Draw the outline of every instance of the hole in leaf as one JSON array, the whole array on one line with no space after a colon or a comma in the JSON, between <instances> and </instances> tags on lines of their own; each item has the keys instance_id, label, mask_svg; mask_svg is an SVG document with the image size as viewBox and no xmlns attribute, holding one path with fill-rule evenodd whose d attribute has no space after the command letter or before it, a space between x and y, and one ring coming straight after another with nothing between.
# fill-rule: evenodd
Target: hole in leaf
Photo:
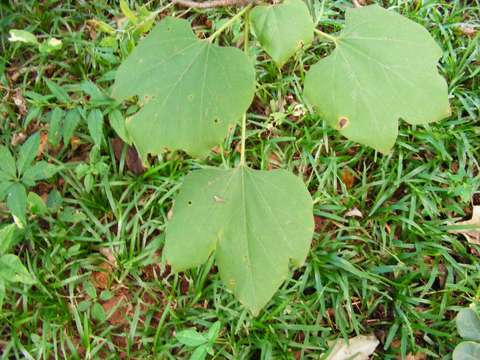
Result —
<instances>
[{"instance_id":1,"label":"hole in leaf","mask_svg":"<svg viewBox=\"0 0 480 360\"><path fill-rule=\"evenodd\" d=\"M338 127L339 129L343 129L348 126L349 120L347 117L340 117L338 121Z\"/></svg>"},{"instance_id":2,"label":"hole in leaf","mask_svg":"<svg viewBox=\"0 0 480 360\"><path fill-rule=\"evenodd\" d=\"M192 204L192 201L188 201L187 204L189 206L193 205Z\"/></svg>"},{"instance_id":3,"label":"hole in leaf","mask_svg":"<svg viewBox=\"0 0 480 360\"><path fill-rule=\"evenodd\" d=\"M219 119L217 118L216 118L213 120L215 124L218 124L219 123Z\"/></svg>"}]
</instances>

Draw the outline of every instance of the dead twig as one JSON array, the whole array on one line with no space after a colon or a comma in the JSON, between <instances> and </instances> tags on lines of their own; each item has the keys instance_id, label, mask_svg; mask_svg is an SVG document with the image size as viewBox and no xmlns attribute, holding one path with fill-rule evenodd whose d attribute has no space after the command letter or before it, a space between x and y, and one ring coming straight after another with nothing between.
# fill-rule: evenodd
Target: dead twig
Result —
<instances>
[{"instance_id":1,"label":"dead twig","mask_svg":"<svg viewBox=\"0 0 480 360\"><path fill-rule=\"evenodd\" d=\"M254 2L254 0L215 0L200 2L188 0L173 0L173 3L184 7L195 8L212 8L226 6L241 6L249 4Z\"/></svg>"},{"instance_id":2,"label":"dead twig","mask_svg":"<svg viewBox=\"0 0 480 360\"><path fill-rule=\"evenodd\" d=\"M358 0L352 0L353 6L356 8L360 8L362 6Z\"/></svg>"}]
</instances>

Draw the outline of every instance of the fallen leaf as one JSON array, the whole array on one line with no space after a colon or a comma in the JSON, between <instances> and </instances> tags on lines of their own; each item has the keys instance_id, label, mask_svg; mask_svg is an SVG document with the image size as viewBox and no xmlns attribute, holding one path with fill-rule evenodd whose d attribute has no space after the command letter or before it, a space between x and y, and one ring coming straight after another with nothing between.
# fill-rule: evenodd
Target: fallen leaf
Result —
<instances>
[{"instance_id":1,"label":"fallen leaf","mask_svg":"<svg viewBox=\"0 0 480 360\"><path fill-rule=\"evenodd\" d=\"M474 27L466 25L461 25L459 28L461 32L462 33L467 36L469 37L473 37L476 35L477 31Z\"/></svg>"},{"instance_id":2,"label":"fallen leaf","mask_svg":"<svg viewBox=\"0 0 480 360\"><path fill-rule=\"evenodd\" d=\"M363 215L358 208L354 207L356 208L351 209L344 214L345 217L356 217L363 218Z\"/></svg>"},{"instance_id":3,"label":"fallen leaf","mask_svg":"<svg viewBox=\"0 0 480 360\"><path fill-rule=\"evenodd\" d=\"M94 285L97 289L105 289L109 287L110 279L110 274L112 271L112 265L111 265L107 262L103 262L98 266L100 270L92 273L92 281Z\"/></svg>"},{"instance_id":4,"label":"fallen leaf","mask_svg":"<svg viewBox=\"0 0 480 360\"><path fill-rule=\"evenodd\" d=\"M19 133L14 133L11 140L11 145L14 147L18 145L21 145L26 140L27 136L26 134L22 132L17 132Z\"/></svg>"},{"instance_id":5,"label":"fallen leaf","mask_svg":"<svg viewBox=\"0 0 480 360\"><path fill-rule=\"evenodd\" d=\"M374 352L379 343L378 339L373 335L360 335L349 339L348 343L342 339L338 339L335 344L327 359L328 360L368 360L370 355Z\"/></svg>"},{"instance_id":6,"label":"fallen leaf","mask_svg":"<svg viewBox=\"0 0 480 360\"><path fill-rule=\"evenodd\" d=\"M146 169L144 167L138 153L134 147L128 145L125 161L127 169L137 175L144 173ZM119 138L115 138L111 140L111 141L114 152L115 157L117 161L120 161L123 148L125 143Z\"/></svg>"},{"instance_id":7,"label":"fallen leaf","mask_svg":"<svg viewBox=\"0 0 480 360\"><path fill-rule=\"evenodd\" d=\"M27 111L26 102L21 91L22 90L18 88L14 90L13 98L12 96L15 105L17 106L19 114L23 116L24 115L28 112Z\"/></svg>"},{"instance_id":8,"label":"fallen leaf","mask_svg":"<svg viewBox=\"0 0 480 360\"><path fill-rule=\"evenodd\" d=\"M37 154L37 158L40 159L43 155L47 146L48 142L48 133L46 132L41 132L40 135L40 143Z\"/></svg>"},{"instance_id":9,"label":"fallen leaf","mask_svg":"<svg viewBox=\"0 0 480 360\"><path fill-rule=\"evenodd\" d=\"M480 205L474 205L473 207L471 219L454 223L460 227L464 227L463 229L455 230L450 230L451 233L457 233L461 234L466 238L469 243L480 245Z\"/></svg>"},{"instance_id":10,"label":"fallen leaf","mask_svg":"<svg viewBox=\"0 0 480 360\"><path fill-rule=\"evenodd\" d=\"M341 179L342 181L345 185L348 191L354 185L355 179L355 178L350 169L346 168L344 168L341 173Z\"/></svg>"}]
</instances>

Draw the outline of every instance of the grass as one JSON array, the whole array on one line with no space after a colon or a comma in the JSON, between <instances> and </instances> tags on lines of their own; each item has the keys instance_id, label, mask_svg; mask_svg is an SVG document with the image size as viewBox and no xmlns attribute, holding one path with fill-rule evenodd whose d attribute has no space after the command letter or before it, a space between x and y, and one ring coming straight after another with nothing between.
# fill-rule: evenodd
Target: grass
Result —
<instances>
[{"instance_id":1,"label":"grass","mask_svg":"<svg viewBox=\"0 0 480 360\"><path fill-rule=\"evenodd\" d=\"M11 285L0 314L0 356L5 359L90 358L138 358L187 359L192 350L180 345L173 333L193 326L203 333L218 319L223 327L215 345L215 359L318 359L333 338L373 333L382 341L374 358L393 359L423 352L429 358L448 359L459 339L453 319L460 308L479 300L479 248L448 232L449 225L456 219L470 216L472 195L480 188L479 159L480 150L478 38L465 35L461 26L479 27L480 3L476 1L438 1L424 2L382 1L383 6L390 7L425 26L444 50L439 69L448 81L453 113L450 118L421 128L402 123L395 149L386 156L347 140L313 114L298 115L302 81L306 68L330 51L332 43L318 42L302 56L292 60L279 72L257 46L251 51L257 58L258 95L248 115L246 162L257 169L285 168L302 175L315 201L316 234L305 266L296 269L257 318L252 317L222 286L212 259L200 267L181 274L172 274L160 261L163 234L173 199L185 174L203 164L233 166L241 159L236 147L240 138L240 128L229 134L220 150L204 161L195 161L180 153L165 155L140 176L128 171L126 148L117 162L112 144L107 140L92 165L102 162L109 167L105 175L94 175L93 189L87 193L84 180L74 172L80 162L88 163L93 141L83 120L70 144L44 152L46 158L63 165L61 175L32 189L49 200L50 214L43 217L31 216L21 241L13 250L41 283L36 286ZM0 6L0 76L2 99L0 106L0 141L18 152L11 140L48 127L49 113L53 108L107 111L111 104L80 85L88 79L108 94L114 71L139 37L131 27L119 28L117 48L109 48L106 34L96 31L90 20L101 20L115 27L124 18L116 2L33 1L4 1ZM200 35L213 31L238 10L232 9L189 11L168 6L166 1L150 1L146 7L152 11L160 9L158 16L173 15L190 19ZM347 1L310 1L307 1L323 32L340 31ZM43 39L53 36L63 41L62 51L42 56L35 48L8 42L7 33L10 28L27 29ZM237 44L242 30L239 23L218 39L223 44ZM45 84L48 78L68 92L66 101ZM17 90L23 96L28 112L21 115L13 97ZM5 224L12 222L6 208L0 208L0 221ZM346 217L345 212L357 207L364 218ZM105 120L104 134L107 139L117 136ZM135 104L123 111L135 112Z\"/></svg>"}]
</instances>

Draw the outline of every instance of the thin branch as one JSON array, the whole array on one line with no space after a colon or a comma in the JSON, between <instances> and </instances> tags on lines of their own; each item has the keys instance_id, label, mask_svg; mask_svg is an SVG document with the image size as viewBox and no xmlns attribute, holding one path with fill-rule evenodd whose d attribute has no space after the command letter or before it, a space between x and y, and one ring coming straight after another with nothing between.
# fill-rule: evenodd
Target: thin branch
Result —
<instances>
[{"instance_id":1,"label":"thin branch","mask_svg":"<svg viewBox=\"0 0 480 360\"><path fill-rule=\"evenodd\" d=\"M241 6L249 4L254 2L256 0L215 0L200 2L189 0L173 0L173 3L184 7L195 8L211 8L227 6Z\"/></svg>"}]
</instances>

